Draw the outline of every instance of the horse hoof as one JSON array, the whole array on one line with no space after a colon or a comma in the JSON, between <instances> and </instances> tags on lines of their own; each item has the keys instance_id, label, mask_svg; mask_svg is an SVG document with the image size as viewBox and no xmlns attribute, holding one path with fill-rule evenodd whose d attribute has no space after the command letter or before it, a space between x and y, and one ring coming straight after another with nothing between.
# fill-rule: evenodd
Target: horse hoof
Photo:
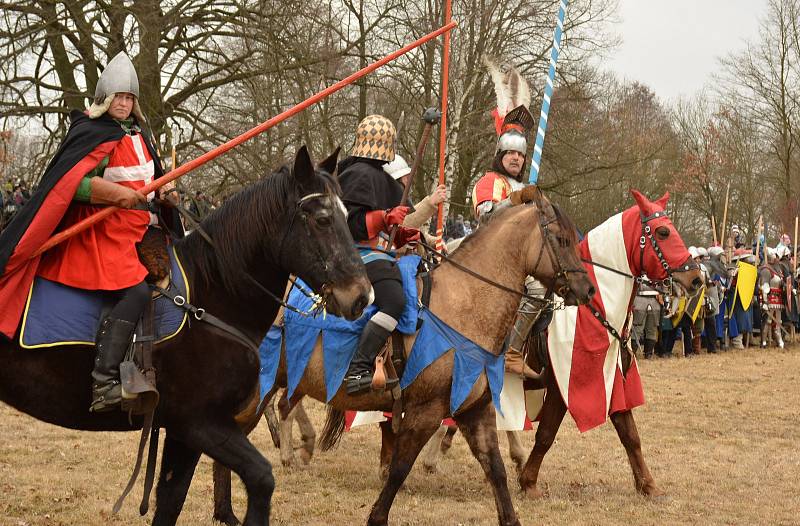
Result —
<instances>
[{"instance_id":1,"label":"horse hoof","mask_svg":"<svg viewBox=\"0 0 800 526\"><path fill-rule=\"evenodd\" d=\"M661 503L667 502L669 499L668 495L664 492L657 488L653 488L651 489L646 489L642 492L645 497L652 502Z\"/></svg>"},{"instance_id":2,"label":"horse hoof","mask_svg":"<svg viewBox=\"0 0 800 526\"><path fill-rule=\"evenodd\" d=\"M227 526L241 526L241 524L235 515L231 512L223 515L218 516L214 515L214 520L219 522Z\"/></svg>"},{"instance_id":3,"label":"horse hoof","mask_svg":"<svg viewBox=\"0 0 800 526\"><path fill-rule=\"evenodd\" d=\"M545 498L546 494L536 486L532 486L527 488L523 488L523 492L525 493L526 497L533 499L540 499Z\"/></svg>"},{"instance_id":4,"label":"horse hoof","mask_svg":"<svg viewBox=\"0 0 800 526\"><path fill-rule=\"evenodd\" d=\"M302 449L298 452L298 454L303 465L307 465L306 466L310 464L312 458L312 454L307 451L308 450Z\"/></svg>"}]
</instances>

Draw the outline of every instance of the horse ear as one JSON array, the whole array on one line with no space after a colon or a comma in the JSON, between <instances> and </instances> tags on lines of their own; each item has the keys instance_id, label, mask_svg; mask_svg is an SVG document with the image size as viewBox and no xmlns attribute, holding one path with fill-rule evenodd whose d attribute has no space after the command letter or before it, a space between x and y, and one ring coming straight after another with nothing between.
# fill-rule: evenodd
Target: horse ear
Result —
<instances>
[{"instance_id":1,"label":"horse ear","mask_svg":"<svg viewBox=\"0 0 800 526\"><path fill-rule=\"evenodd\" d=\"M339 146L325 159L319 163L318 163L317 167L322 170L330 174L335 177L336 173L338 158L341 148L341 146Z\"/></svg>"},{"instance_id":2,"label":"horse ear","mask_svg":"<svg viewBox=\"0 0 800 526\"><path fill-rule=\"evenodd\" d=\"M634 189L630 189L631 194L640 209L641 210L646 213L650 213L649 212L651 205L650 201L641 193Z\"/></svg>"},{"instance_id":3,"label":"horse ear","mask_svg":"<svg viewBox=\"0 0 800 526\"><path fill-rule=\"evenodd\" d=\"M666 191L664 195L655 202L655 204L660 205L662 209L666 209L666 206L670 196L668 191Z\"/></svg>"},{"instance_id":4,"label":"horse ear","mask_svg":"<svg viewBox=\"0 0 800 526\"><path fill-rule=\"evenodd\" d=\"M307 148L304 144L298 151L295 158L293 172L294 176L300 183L310 181L315 173L315 170Z\"/></svg>"}]
</instances>

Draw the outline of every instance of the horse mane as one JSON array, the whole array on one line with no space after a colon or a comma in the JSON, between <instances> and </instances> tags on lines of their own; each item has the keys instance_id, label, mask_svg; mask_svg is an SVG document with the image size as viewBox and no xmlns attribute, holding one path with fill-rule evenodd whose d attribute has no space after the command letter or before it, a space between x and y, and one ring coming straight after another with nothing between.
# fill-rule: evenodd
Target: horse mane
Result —
<instances>
[{"instance_id":1,"label":"horse mane","mask_svg":"<svg viewBox=\"0 0 800 526\"><path fill-rule=\"evenodd\" d=\"M475 239L479 239L485 232L487 226L502 217L510 211L516 209L516 207L510 206L491 214L487 222L464 239L457 249L453 251L453 256L465 254L471 252L470 246L480 246L480 242L475 243ZM565 214L557 204L551 203L555 213L556 219L556 223L560 227L561 235L567 236L573 246L578 243L577 232L577 228L570 218Z\"/></svg>"},{"instance_id":2,"label":"horse mane","mask_svg":"<svg viewBox=\"0 0 800 526\"><path fill-rule=\"evenodd\" d=\"M270 248L277 248L288 225L288 213L293 210L299 197L297 193L297 182L288 166L284 165L274 172L233 195L201 222L201 228L213 239L213 248L196 232L177 242L187 259L192 261L197 278L209 286L217 275L221 277L225 286L231 293L245 296L253 291L252 282L243 278L249 263L258 258L270 261ZM315 175L321 176L327 191L339 194L341 189L335 179L324 171L318 170Z\"/></svg>"}]
</instances>

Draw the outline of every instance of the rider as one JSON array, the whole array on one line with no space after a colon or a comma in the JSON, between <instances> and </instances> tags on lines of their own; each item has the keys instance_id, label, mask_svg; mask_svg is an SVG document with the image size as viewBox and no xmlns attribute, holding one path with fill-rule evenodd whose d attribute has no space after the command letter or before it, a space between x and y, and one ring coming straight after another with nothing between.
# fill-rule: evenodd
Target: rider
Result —
<instances>
[{"instance_id":1,"label":"rider","mask_svg":"<svg viewBox=\"0 0 800 526\"><path fill-rule=\"evenodd\" d=\"M531 201L535 197L537 190L534 185L526 185L523 181L527 147L527 137L534 124L533 117L523 104L508 112L496 128L499 136L491 169L478 181L473 189L472 195L475 217L484 223L491 214L505 207ZM528 294L543 299L539 302L524 296L521 301L513 328L509 336L505 359L506 371L532 378L537 377L536 373L525 364L521 350L533 325L544 311L546 303L544 299L546 287L529 275L524 283Z\"/></svg>"},{"instance_id":2,"label":"rider","mask_svg":"<svg viewBox=\"0 0 800 526\"><path fill-rule=\"evenodd\" d=\"M66 285L82 289L107 291L114 300L113 306L98 328L96 339L97 356L94 361L91 412L110 411L122 401L118 367L132 341L134 329L151 295L145 280L148 270L139 262L135 244L140 241L149 225L156 223L156 216L147 209L155 194L141 195L137 190L163 174L159 159L149 137L142 129L145 121L138 102L139 90L138 78L132 62L123 51L110 61L98 80L93 102L85 113L73 111L69 131L43 176L39 188L27 206L0 236L0 270L7 272L0 280L0 302L12 296L9 287L20 282L15 279L22 273L33 279L33 271L19 272L20 266L13 262L20 254L14 254L23 236L43 235L43 242L58 225L63 229L97 212L102 206L111 205L124 209L61 243L44 254L33 269L38 276ZM175 185L166 185L161 191L168 192Z\"/></svg>"},{"instance_id":3,"label":"rider","mask_svg":"<svg viewBox=\"0 0 800 526\"><path fill-rule=\"evenodd\" d=\"M392 255L386 252L393 247L386 247L388 237L395 229L394 248L420 239L420 230L402 225L411 208L401 205L403 185L385 171L384 166L395 159L396 141L395 127L389 119L380 115L370 115L363 119L357 128L355 143L350 156L339 162L339 180L342 190L342 199L348 211L348 224L350 231L360 250L375 295L374 302L378 309L365 327L345 378L346 389L350 395L369 391L373 377L373 364L377 355L398 323L405 306L405 299L400 272Z\"/></svg>"}]
</instances>

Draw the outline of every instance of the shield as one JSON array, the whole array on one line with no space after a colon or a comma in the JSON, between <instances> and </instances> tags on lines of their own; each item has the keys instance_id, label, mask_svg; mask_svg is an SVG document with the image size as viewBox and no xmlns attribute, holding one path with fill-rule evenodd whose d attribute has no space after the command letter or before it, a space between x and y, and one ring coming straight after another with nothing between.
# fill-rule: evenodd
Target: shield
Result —
<instances>
[{"instance_id":1,"label":"shield","mask_svg":"<svg viewBox=\"0 0 800 526\"><path fill-rule=\"evenodd\" d=\"M736 286L737 296L744 311L749 309L753 298L758 274L757 268L753 265L739 260L738 265L737 282ZM735 307L735 299L734 304Z\"/></svg>"},{"instance_id":2,"label":"shield","mask_svg":"<svg viewBox=\"0 0 800 526\"><path fill-rule=\"evenodd\" d=\"M671 318L672 322L672 327L675 328L679 324L681 319L683 316L686 309L686 296L681 296L678 300L678 305L677 309L675 313Z\"/></svg>"},{"instance_id":3,"label":"shield","mask_svg":"<svg viewBox=\"0 0 800 526\"><path fill-rule=\"evenodd\" d=\"M704 285L700 292L694 296L688 299L686 305L685 310L690 316L692 322L695 322L701 311L704 304L705 294L706 290Z\"/></svg>"}]
</instances>

